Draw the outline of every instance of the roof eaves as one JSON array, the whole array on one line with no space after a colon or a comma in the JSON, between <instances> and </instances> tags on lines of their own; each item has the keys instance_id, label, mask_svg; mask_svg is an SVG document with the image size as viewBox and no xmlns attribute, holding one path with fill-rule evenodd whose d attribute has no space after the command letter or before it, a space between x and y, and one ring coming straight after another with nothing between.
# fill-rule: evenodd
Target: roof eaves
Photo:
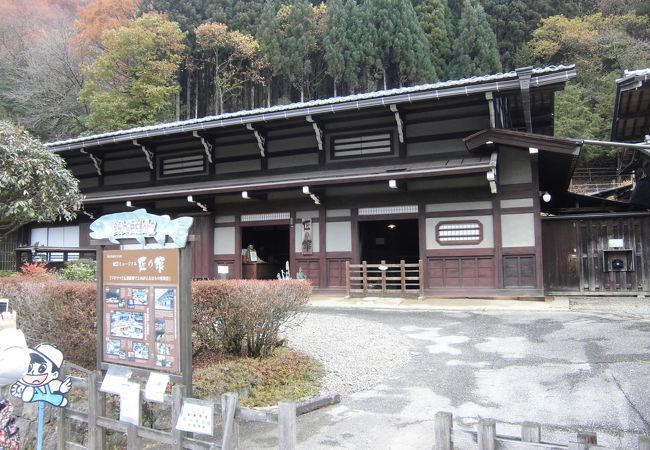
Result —
<instances>
[{"instance_id":1,"label":"roof eaves","mask_svg":"<svg viewBox=\"0 0 650 450\"><path fill-rule=\"evenodd\" d=\"M420 100L435 99L485 92L519 88L517 72L513 72L449 81L398 89L314 101L232 113L189 120L116 131L90 136L58 141L45 144L48 149L55 152L105 145L134 140L222 127L304 116L404 103L409 103ZM568 81L576 76L575 66L560 65L534 69L530 87L536 87Z\"/></svg>"}]
</instances>

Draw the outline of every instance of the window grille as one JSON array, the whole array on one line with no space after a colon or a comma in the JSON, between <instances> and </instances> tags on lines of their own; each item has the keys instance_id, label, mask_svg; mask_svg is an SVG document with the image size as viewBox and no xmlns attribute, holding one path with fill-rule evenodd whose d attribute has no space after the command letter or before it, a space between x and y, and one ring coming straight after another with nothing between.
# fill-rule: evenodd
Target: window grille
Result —
<instances>
[{"instance_id":1,"label":"window grille","mask_svg":"<svg viewBox=\"0 0 650 450\"><path fill-rule=\"evenodd\" d=\"M241 222L252 222L265 221L286 220L290 220L290 213L285 212L283 213L278 213L256 214L245 214L241 215Z\"/></svg>"},{"instance_id":2,"label":"window grille","mask_svg":"<svg viewBox=\"0 0 650 450\"><path fill-rule=\"evenodd\" d=\"M478 221L461 221L457 222L440 222L436 227L436 240L441 245L473 245L480 243L483 238L482 224Z\"/></svg>"},{"instance_id":3,"label":"window grille","mask_svg":"<svg viewBox=\"0 0 650 450\"><path fill-rule=\"evenodd\" d=\"M418 212L418 205L407 205L405 206L386 207L364 208L359 208L358 212L359 216L383 215L400 214L412 214Z\"/></svg>"},{"instance_id":4,"label":"window grille","mask_svg":"<svg viewBox=\"0 0 650 450\"><path fill-rule=\"evenodd\" d=\"M332 145L332 153L334 158L340 158L364 156L372 156L383 155L392 153L392 137L390 132L352 137L348 137L334 138Z\"/></svg>"},{"instance_id":5,"label":"window grille","mask_svg":"<svg viewBox=\"0 0 650 450\"><path fill-rule=\"evenodd\" d=\"M163 157L160 159L161 163L161 176L167 177L170 176L180 176L188 174L206 173L205 155L203 153L198 154L170 157Z\"/></svg>"}]
</instances>

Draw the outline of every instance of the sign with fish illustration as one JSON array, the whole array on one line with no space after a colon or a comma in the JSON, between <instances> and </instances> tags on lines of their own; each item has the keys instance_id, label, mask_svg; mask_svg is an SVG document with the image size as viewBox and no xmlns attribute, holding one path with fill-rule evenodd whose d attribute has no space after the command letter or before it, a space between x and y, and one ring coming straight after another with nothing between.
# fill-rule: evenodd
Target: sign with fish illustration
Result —
<instances>
[{"instance_id":1,"label":"sign with fish illustration","mask_svg":"<svg viewBox=\"0 0 650 450\"><path fill-rule=\"evenodd\" d=\"M176 373L180 371L179 314L180 310L179 293L179 249L163 248L162 249L106 250L102 252L102 314L102 362Z\"/></svg>"},{"instance_id":2,"label":"sign with fish illustration","mask_svg":"<svg viewBox=\"0 0 650 450\"><path fill-rule=\"evenodd\" d=\"M186 246L189 230L193 223L193 217L181 217L173 220L167 215L160 216L148 213L145 209L139 209L132 212L123 212L105 215L94 221L90 226L90 238L99 240L106 239L113 243L119 244L121 239L134 239L142 245L146 244L146 238L152 239L157 243L167 247L182 248ZM173 242L166 242L169 237Z\"/></svg>"}]
</instances>

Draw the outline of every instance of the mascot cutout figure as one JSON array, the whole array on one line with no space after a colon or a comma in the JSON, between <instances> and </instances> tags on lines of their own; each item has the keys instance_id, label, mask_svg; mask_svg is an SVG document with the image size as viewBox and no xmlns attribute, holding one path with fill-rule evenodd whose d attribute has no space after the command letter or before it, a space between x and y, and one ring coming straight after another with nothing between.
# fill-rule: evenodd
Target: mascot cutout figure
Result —
<instances>
[{"instance_id":1,"label":"mascot cutout figure","mask_svg":"<svg viewBox=\"0 0 650 450\"><path fill-rule=\"evenodd\" d=\"M37 450L42 450L43 438L44 405L47 403L55 407L65 407L68 403L66 396L73 385L70 376L60 381L58 378L64 358L62 352L52 345L46 344L41 344L33 349L29 349L30 357L30 362L27 373L18 381L11 386L11 394L25 402L38 402L38 417Z\"/></svg>"},{"instance_id":2,"label":"mascot cutout figure","mask_svg":"<svg viewBox=\"0 0 650 450\"><path fill-rule=\"evenodd\" d=\"M63 362L63 356L62 352L52 345L46 344L41 344L30 350L30 361L28 372L18 381L11 386L11 392L13 396L21 399L25 402L34 402L41 401L46 402L56 407L65 407L69 401L65 396L70 390L72 386L70 376L61 381L58 379L60 368Z\"/></svg>"}]
</instances>

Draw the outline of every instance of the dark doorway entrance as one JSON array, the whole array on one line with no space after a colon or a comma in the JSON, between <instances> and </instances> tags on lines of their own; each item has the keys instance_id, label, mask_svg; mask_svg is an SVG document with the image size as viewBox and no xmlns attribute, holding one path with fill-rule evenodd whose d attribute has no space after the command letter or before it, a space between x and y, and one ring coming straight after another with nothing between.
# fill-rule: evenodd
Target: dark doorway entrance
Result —
<instances>
[{"instance_id":1,"label":"dark doorway entrance","mask_svg":"<svg viewBox=\"0 0 650 450\"><path fill-rule=\"evenodd\" d=\"M366 261L371 264L377 264L383 261L389 264L398 264L402 259L407 263L417 263L419 259L419 236L417 219L400 220L364 221L359 222L359 228L361 247L361 261Z\"/></svg>"},{"instance_id":2,"label":"dark doorway entrance","mask_svg":"<svg viewBox=\"0 0 650 450\"><path fill-rule=\"evenodd\" d=\"M243 278L248 279L275 279L280 271L285 268L286 263L290 257L289 225L272 225L268 226L260 226L242 227L242 237L241 248L248 250L251 245L254 252L254 258L249 258L250 251L242 255L243 271L242 269Z\"/></svg>"}]
</instances>

